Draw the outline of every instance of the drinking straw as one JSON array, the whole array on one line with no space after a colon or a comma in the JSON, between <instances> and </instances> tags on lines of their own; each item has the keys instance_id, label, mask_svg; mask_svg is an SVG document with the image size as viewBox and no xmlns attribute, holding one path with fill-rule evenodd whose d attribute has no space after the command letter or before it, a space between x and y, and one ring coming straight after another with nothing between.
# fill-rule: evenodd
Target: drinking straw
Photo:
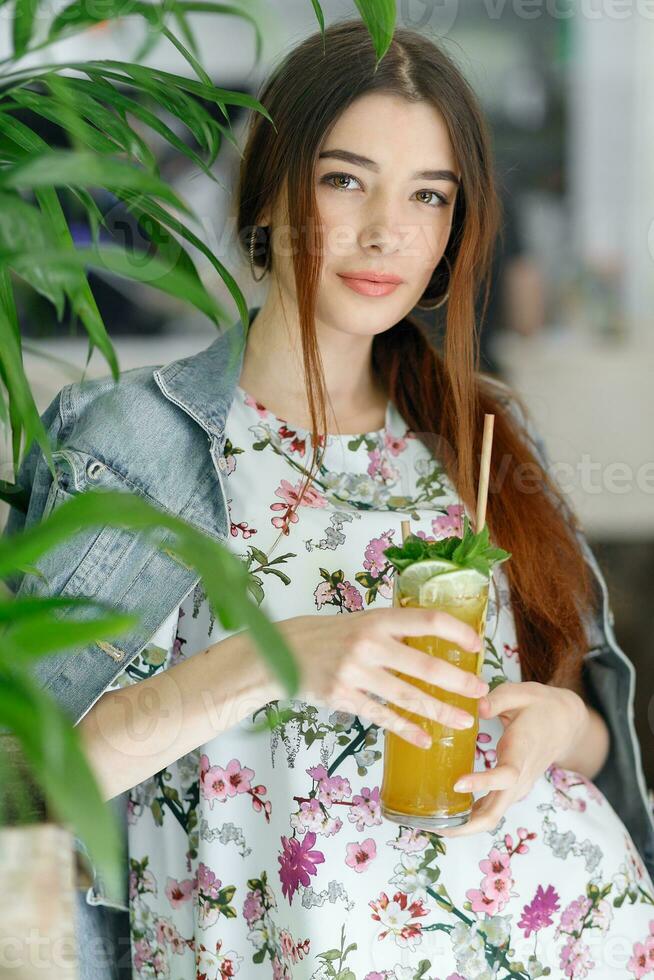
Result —
<instances>
[{"instance_id":1,"label":"drinking straw","mask_svg":"<svg viewBox=\"0 0 654 980\"><path fill-rule=\"evenodd\" d=\"M485 413L480 466L480 474L477 498L475 532L477 533L484 528L487 503L494 423L495 415L490 413ZM410 533L410 520L401 520L402 541L404 542Z\"/></svg>"},{"instance_id":2,"label":"drinking straw","mask_svg":"<svg viewBox=\"0 0 654 980\"><path fill-rule=\"evenodd\" d=\"M489 480L490 465L495 414L485 413L480 466L480 473L477 500L475 532L478 533L484 528L486 511Z\"/></svg>"}]
</instances>

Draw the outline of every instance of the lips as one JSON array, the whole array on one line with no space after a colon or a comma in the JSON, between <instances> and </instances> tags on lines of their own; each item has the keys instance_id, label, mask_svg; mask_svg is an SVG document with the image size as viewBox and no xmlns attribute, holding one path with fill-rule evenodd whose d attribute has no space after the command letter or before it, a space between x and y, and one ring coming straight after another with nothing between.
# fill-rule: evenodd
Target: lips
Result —
<instances>
[{"instance_id":1,"label":"lips","mask_svg":"<svg viewBox=\"0 0 654 980\"><path fill-rule=\"evenodd\" d=\"M341 278L360 280L371 281L369 282L398 284L403 281L401 277L391 274L378 273L363 270L346 274L341 274Z\"/></svg>"},{"instance_id":2,"label":"lips","mask_svg":"<svg viewBox=\"0 0 654 980\"><path fill-rule=\"evenodd\" d=\"M377 281L366 278L355 278L349 276L339 276L344 284L351 290L363 295L371 297L379 297L388 295L396 290L399 286L399 282L386 280Z\"/></svg>"}]
</instances>

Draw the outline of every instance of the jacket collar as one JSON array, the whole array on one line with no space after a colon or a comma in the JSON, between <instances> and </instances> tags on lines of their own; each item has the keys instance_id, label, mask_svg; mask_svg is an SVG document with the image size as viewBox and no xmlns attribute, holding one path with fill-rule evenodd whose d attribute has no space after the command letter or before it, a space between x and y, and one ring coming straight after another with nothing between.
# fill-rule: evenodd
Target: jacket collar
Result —
<instances>
[{"instance_id":1,"label":"jacket collar","mask_svg":"<svg viewBox=\"0 0 654 980\"><path fill-rule=\"evenodd\" d=\"M211 436L219 437L224 431L231 402L241 373L247 333L240 318L233 325L221 331L220 335L207 347L193 355L172 361L153 371L153 378L165 396L180 407L190 416ZM248 329L260 307L253 307L248 310L249 319Z\"/></svg>"}]
</instances>

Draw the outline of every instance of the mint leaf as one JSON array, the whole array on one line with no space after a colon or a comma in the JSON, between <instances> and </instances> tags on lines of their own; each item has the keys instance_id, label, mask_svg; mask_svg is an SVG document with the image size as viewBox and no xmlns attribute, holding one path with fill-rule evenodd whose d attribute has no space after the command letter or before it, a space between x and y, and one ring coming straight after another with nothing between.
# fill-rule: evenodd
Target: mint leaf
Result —
<instances>
[{"instance_id":1,"label":"mint leaf","mask_svg":"<svg viewBox=\"0 0 654 980\"><path fill-rule=\"evenodd\" d=\"M472 568L489 577L493 565L501 563L511 557L511 553L490 544L490 537L487 524L477 533L473 532L467 515L463 515L463 536L452 536L436 541L426 541L417 535L409 534L401 546L393 545L383 551L384 555L400 573L408 566L415 562L429 559L440 558L454 562L462 568Z\"/></svg>"}]
</instances>

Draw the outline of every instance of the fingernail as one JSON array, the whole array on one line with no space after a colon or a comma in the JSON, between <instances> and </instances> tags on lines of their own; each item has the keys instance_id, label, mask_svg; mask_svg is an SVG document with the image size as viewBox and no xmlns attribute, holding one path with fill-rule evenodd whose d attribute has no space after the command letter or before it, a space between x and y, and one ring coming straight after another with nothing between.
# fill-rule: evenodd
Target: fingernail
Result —
<instances>
[{"instance_id":1,"label":"fingernail","mask_svg":"<svg viewBox=\"0 0 654 980\"><path fill-rule=\"evenodd\" d=\"M470 780L462 779L457 781L454 785L453 790L463 792L470 790L471 786Z\"/></svg>"}]
</instances>

